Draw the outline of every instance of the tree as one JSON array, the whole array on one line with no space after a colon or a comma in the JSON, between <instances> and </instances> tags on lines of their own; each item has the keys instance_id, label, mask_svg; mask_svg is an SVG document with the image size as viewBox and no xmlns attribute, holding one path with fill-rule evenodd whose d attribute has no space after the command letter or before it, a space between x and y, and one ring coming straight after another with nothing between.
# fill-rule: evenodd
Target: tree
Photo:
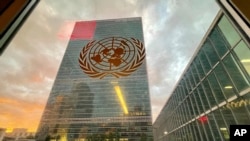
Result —
<instances>
[{"instance_id":1,"label":"tree","mask_svg":"<svg viewBox=\"0 0 250 141\"><path fill-rule=\"evenodd\" d=\"M45 139L45 141L50 141L51 137L50 135L47 135Z\"/></svg>"}]
</instances>

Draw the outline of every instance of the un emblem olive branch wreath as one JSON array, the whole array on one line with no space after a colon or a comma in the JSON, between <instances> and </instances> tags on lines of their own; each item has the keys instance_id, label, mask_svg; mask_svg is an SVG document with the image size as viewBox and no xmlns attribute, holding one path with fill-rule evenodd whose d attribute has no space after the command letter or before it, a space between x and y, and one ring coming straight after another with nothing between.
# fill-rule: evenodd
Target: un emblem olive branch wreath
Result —
<instances>
[{"instance_id":1,"label":"un emblem olive branch wreath","mask_svg":"<svg viewBox=\"0 0 250 141\"><path fill-rule=\"evenodd\" d=\"M137 51L135 58L133 59L134 60L128 63L130 64L120 71L113 72L105 71L99 71L94 68L89 63L87 59L88 58L87 56L89 52L90 49L94 46L95 42L95 40L91 41L84 46L81 52L78 60L81 68L85 74L86 73L89 77L95 78L99 78L101 79L107 75L110 74L118 78L130 75L132 72L136 71L139 66L142 65L143 61L145 57L145 49L142 42L139 40L134 38L130 38L132 42L135 46Z\"/></svg>"},{"instance_id":2,"label":"un emblem olive branch wreath","mask_svg":"<svg viewBox=\"0 0 250 141\"><path fill-rule=\"evenodd\" d=\"M138 52L136 59L132 62L130 66L126 67L125 69L120 72L114 72L113 75L117 76L115 77L123 76L127 76L131 74L132 72L136 71L138 67L142 64L145 57L145 49L142 42L141 43L138 39L132 38L131 38L133 42L136 46L139 49L137 50Z\"/></svg>"},{"instance_id":3,"label":"un emblem olive branch wreath","mask_svg":"<svg viewBox=\"0 0 250 141\"><path fill-rule=\"evenodd\" d=\"M102 78L106 75L105 74L104 72L99 72L95 70L95 69L91 67L89 63L87 61L87 56L86 58L89 49L91 48L95 41L96 40L94 40L90 42L85 46L84 47L81 52L80 55L79 59L80 67L82 68L83 72L87 74L91 77L98 77Z\"/></svg>"}]
</instances>

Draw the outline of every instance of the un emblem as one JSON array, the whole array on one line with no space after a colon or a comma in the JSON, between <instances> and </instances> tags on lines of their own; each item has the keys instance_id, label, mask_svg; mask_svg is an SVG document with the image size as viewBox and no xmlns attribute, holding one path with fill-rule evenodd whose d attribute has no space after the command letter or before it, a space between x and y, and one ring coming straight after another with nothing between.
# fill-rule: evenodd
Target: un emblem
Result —
<instances>
[{"instance_id":1,"label":"un emblem","mask_svg":"<svg viewBox=\"0 0 250 141\"><path fill-rule=\"evenodd\" d=\"M91 41L85 45L80 53L79 60L79 64L84 73L85 73L89 76L94 78L98 78L102 79L104 77L108 75L111 75L118 78L123 76L127 76L131 74L132 72L136 71L138 67L142 64L145 57L145 49L142 42L139 40L134 38L112 37L107 37L109 38L105 38L98 41L95 40Z\"/></svg>"}]
</instances>

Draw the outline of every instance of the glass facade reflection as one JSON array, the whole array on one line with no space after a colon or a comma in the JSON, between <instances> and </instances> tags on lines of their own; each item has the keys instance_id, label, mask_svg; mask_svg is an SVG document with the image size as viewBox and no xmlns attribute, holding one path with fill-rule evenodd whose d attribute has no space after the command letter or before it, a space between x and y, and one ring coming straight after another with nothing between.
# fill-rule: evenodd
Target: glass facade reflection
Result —
<instances>
[{"instance_id":1,"label":"glass facade reflection","mask_svg":"<svg viewBox=\"0 0 250 141\"><path fill-rule=\"evenodd\" d=\"M249 109L250 101L250 77L249 73L250 69L250 48L249 43L234 24L220 11L206 36L202 42L197 53L193 58L161 112L154 124L154 141L202 141L229 141L229 126L235 124L250 124L250 113Z\"/></svg>"},{"instance_id":2,"label":"glass facade reflection","mask_svg":"<svg viewBox=\"0 0 250 141\"><path fill-rule=\"evenodd\" d=\"M93 78L83 72L79 65L78 59L81 51L86 44L90 42L89 36L83 36L75 35L85 39L70 40L61 64L41 120L37 135L38 140L59 139L63 141L89 141L100 140L139 141L137 140L149 141L153 140L151 109L149 96L148 83L145 59L139 68L127 76L117 78L112 75L107 75L102 78ZM104 20L94 21L94 27L90 24L92 31L86 29L87 34L92 35L88 32L94 32L93 37L94 40L101 40L108 37L112 37L135 38L139 40L143 43L143 35L141 18L129 18L127 19ZM120 62L114 59L112 61L116 61L110 68L117 66ZM101 43L99 41L99 45L104 47L109 48L107 44ZM105 57L104 49L101 54ZM102 67L100 62L97 64ZM124 44L130 44L120 41ZM92 61L96 59L92 57ZM111 51L118 51L114 49Z\"/></svg>"}]
</instances>

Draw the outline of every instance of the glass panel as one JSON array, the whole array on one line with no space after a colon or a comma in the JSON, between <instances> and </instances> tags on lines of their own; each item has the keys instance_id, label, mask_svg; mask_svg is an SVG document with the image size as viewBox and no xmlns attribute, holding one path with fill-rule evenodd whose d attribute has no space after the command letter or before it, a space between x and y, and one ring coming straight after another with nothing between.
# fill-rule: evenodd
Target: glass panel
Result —
<instances>
[{"instance_id":1,"label":"glass panel","mask_svg":"<svg viewBox=\"0 0 250 141\"><path fill-rule=\"evenodd\" d=\"M200 128L200 131L203 141L210 141L208 138L206 133L201 122L200 124L200 121L196 120L196 125L197 123L199 130Z\"/></svg>"},{"instance_id":2,"label":"glass panel","mask_svg":"<svg viewBox=\"0 0 250 141\"><path fill-rule=\"evenodd\" d=\"M191 118L195 118L196 115L195 114L193 109L192 102L190 99L191 99L190 96L186 99L187 103L187 106L190 112L191 116Z\"/></svg>"},{"instance_id":3,"label":"glass panel","mask_svg":"<svg viewBox=\"0 0 250 141\"><path fill-rule=\"evenodd\" d=\"M226 122L228 128L229 127L231 126L229 125L236 125L237 123L235 119L233 113L232 115L232 111L228 108L224 107L219 109L221 111L222 115L224 118Z\"/></svg>"},{"instance_id":4,"label":"glass panel","mask_svg":"<svg viewBox=\"0 0 250 141\"><path fill-rule=\"evenodd\" d=\"M195 134L197 139L195 140L198 141L202 141L202 138L201 133L197 126L196 122L191 122L190 125L193 130L193 131Z\"/></svg>"},{"instance_id":5,"label":"glass panel","mask_svg":"<svg viewBox=\"0 0 250 141\"><path fill-rule=\"evenodd\" d=\"M206 96L203 90L201 85L200 84L197 88L197 90L201 99L203 103L203 105L205 109L206 112L210 107Z\"/></svg>"},{"instance_id":6,"label":"glass panel","mask_svg":"<svg viewBox=\"0 0 250 141\"><path fill-rule=\"evenodd\" d=\"M219 129L217 125L216 119L213 114L214 113L210 113L206 116L208 116L208 120L211 128L212 133L213 133L215 139L213 140L217 141L222 140L221 137L221 135Z\"/></svg>"},{"instance_id":7,"label":"glass panel","mask_svg":"<svg viewBox=\"0 0 250 141\"><path fill-rule=\"evenodd\" d=\"M180 128L181 138L180 137L179 141L187 141L187 136L188 138L187 134L188 135L185 130L185 127L187 126ZM178 139L177 138L177 140L178 140Z\"/></svg>"},{"instance_id":8,"label":"glass panel","mask_svg":"<svg viewBox=\"0 0 250 141\"><path fill-rule=\"evenodd\" d=\"M198 93L196 89L195 91L194 89L193 94L197 104L197 106L199 110L199 114L203 113L204 111L203 105L200 98Z\"/></svg>"},{"instance_id":9,"label":"glass panel","mask_svg":"<svg viewBox=\"0 0 250 141\"><path fill-rule=\"evenodd\" d=\"M214 140L213 137L210 126L208 121L203 121L205 122L201 123L204 128L205 131L207 135L209 141L213 141ZM204 116L203 117L203 118L207 118L207 120L209 120L207 115L206 115Z\"/></svg>"},{"instance_id":10,"label":"glass panel","mask_svg":"<svg viewBox=\"0 0 250 141\"><path fill-rule=\"evenodd\" d=\"M214 75L214 73L211 73L208 77L208 81L210 82L211 88L214 94L214 95L216 98L219 104L220 103L222 102L225 101L225 97L222 90L221 89L220 85L219 85L217 80L216 79Z\"/></svg>"},{"instance_id":11,"label":"glass panel","mask_svg":"<svg viewBox=\"0 0 250 141\"><path fill-rule=\"evenodd\" d=\"M216 25L215 28L212 30L210 36L209 34L209 38L212 43L212 44L215 48L220 56L220 57L224 56L226 52L227 52L230 47L229 43L224 39L222 34L218 31L218 27Z\"/></svg>"},{"instance_id":12,"label":"glass panel","mask_svg":"<svg viewBox=\"0 0 250 141\"><path fill-rule=\"evenodd\" d=\"M180 98L181 102L182 101L185 99L185 95L184 94L181 87L177 87L179 88L176 90L178 90L178 94Z\"/></svg>"},{"instance_id":13,"label":"glass panel","mask_svg":"<svg viewBox=\"0 0 250 141\"><path fill-rule=\"evenodd\" d=\"M214 66L219 60L219 58L213 47L209 41L207 40L204 44L202 48L202 49L206 54L212 66Z\"/></svg>"},{"instance_id":14,"label":"glass panel","mask_svg":"<svg viewBox=\"0 0 250 141\"><path fill-rule=\"evenodd\" d=\"M196 86L200 81L199 77L195 64L193 63L191 67L191 70L194 77L195 82Z\"/></svg>"},{"instance_id":15,"label":"glass panel","mask_svg":"<svg viewBox=\"0 0 250 141\"><path fill-rule=\"evenodd\" d=\"M220 28L225 37L231 46L235 46L235 45L241 38L237 32L232 25L225 16L223 16L218 24L218 25Z\"/></svg>"},{"instance_id":16,"label":"glass panel","mask_svg":"<svg viewBox=\"0 0 250 141\"><path fill-rule=\"evenodd\" d=\"M250 122L248 109L247 111L246 106L248 104L248 100L247 100L243 97L241 98L239 98L233 101L226 104L223 108L226 109L230 109L234 114L238 125L239 124L249 124Z\"/></svg>"},{"instance_id":17,"label":"glass panel","mask_svg":"<svg viewBox=\"0 0 250 141\"><path fill-rule=\"evenodd\" d=\"M229 98L235 95L235 88L234 88L232 83L224 69L221 65L221 64L216 67L214 72L218 79L219 83L219 84L223 90L224 93L227 98Z\"/></svg>"},{"instance_id":18,"label":"glass panel","mask_svg":"<svg viewBox=\"0 0 250 141\"><path fill-rule=\"evenodd\" d=\"M226 125L222 116L220 110L217 110L213 111L213 114L219 127L220 132L225 140L225 141L229 141L229 126Z\"/></svg>"},{"instance_id":19,"label":"glass panel","mask_svg":"<svg viewBox=\"0 0 250 141\"><path fill-rule=\"evenodd\" d=\"M184 102L183 106L184 105L186 105L182 107L184 107L186 112L187 112L187 119L188 121L192 119L193 117L193 112L189 110L192 110L192 107L191 106L189 101L188 103L189 99L188 97Z\"/></svg>"},{"instance_id":20,"label":"glass panel","mask_svg":"<svg viewBox=\"0 0 250 141\"><path fill-rule=\"evenodd\" d=\"M180 86L182 89L185 96L187 96L189 94L186 86L184 78L183 78L180 84Z\"/></svg>"},{"instance_id":21,"label":"glass panel","mask_svg":"<svg viewBox=\"0 0 250 141\"><path fill-rule=\"evenodd\" d=\"M171 102L172 100L173 110L175 110L177 106L177 102L176 97L173 93L172 97Z\"/></svg>"},{"instance_id":22,"label":"glass panel","mask_svg":"<svg viewBox=\"0 0 250 141\"><path fill-rule=\"evenodd\" d=\"M196 86L192 73L190 68L187 73L189 80L190 83L192 87L193 88Z\"/></svg>"},{"instance_id":23,"label":"glass panel","mask_svg":"<svg viewBox=\"0 0 250 141\"><path fill-rule=\"evenodd\" d=\"M244 42L245 41L240 41L240 43L236 46L234 50L238 57L239 57L240 61L246 70L248 74L249 77L250 75L250 50Z\"/></svg>"},{"instance_id":24,"label":"glass panel","mask_svg":"<svg viewBox=\"0 0 250 141\"><path fill-rule=\"evenodd\" d=\"M178 126L182 126L180 125L184 124L183 113L181 111L180 106L179 106L176 111L177 112L178 120L179 118Z\"/></svg>"},{"instance_id":25,"label":"glass panel","mask_svg":"<svg viewBox=\"0 0 250 141\"><path fill-rule=\"evenodd\" d=\"M211 90L210 86L207 80L204 80L202 84L203 84L203 88L205 93L207 97L211 107L217 106L215 105L217 104L213 94Z\"/></svg>"},{"instance_id":26,"label":"glass panel","mask_svg":"<svg viewBox=\"0 0 250 141\"><path fill-rule=\"evenodd\" d=\"M186 74L183 78L184 82L185 80L186 88L188 89L188 93L190 93L192 89L192 87L188 78Z\"/></svg>"},{"instance_id":27,"label":"glass panel","mask_svg":"<svg viewBox=\"0 0 250 141\"><path fill-rule=\"evenodd\" d=\"M185 122L185 123L189 121L190 120L191 120L189 116L189 114L186 108L186 104L185 106L186 102L183 102L182 106L181 107L183 114Z\"/></svg>"},{"instance_id":28,"label":"glass panel","mask_svg":"<svg viewBox=\"0 0 250 141\"><path fill-rule=\"evenodd\" d=\"M242 95L243 101L240 103L243 105L248 109L248 113L250 110L250 92L248 93L243 96Z\"/></svg>"},{"instance_id":29,"label":"glass panel","mask_svg":"<svg viewBox=\"0 0 250 141\"><path fill-rule=\"evenodd\" d=\"M190 99L192 103L195 115L196 116L198 116L200 113L198 109L198 106L193 94L193 92L190 96Z\"/></svg>"},{"instance_id":30,"label":"glass panel","mask_svg":"<svg viewBox=\"0 0 250 141\"><path fill-rule=\"evenodd\" d=\"M195 60L194 61L194 62L196 65L198 74L199 74L200 79L202 79L203 78L205 74L199 59L197 56Z\"/></svg>"},{"instance_id":31,"label":"glass panel","mask_svg":"<svg viewBox=\"0 0 250 141\"><path fill-rule=\"evenodd\" d=\"M169 124L170 122L169 127L169 131L173 130L174 129L174 125L173 116L175 115L172 114L171 118L170 116L170 120Z\"/></svg>"},{"instance_id":32,"label":"glass panel","mask_svg":"<svg viewBox=\"0 0 250 141\"><path fill-rule=\"evenodd\" d=\"M197 140L196 135L193 131L190 126L190 125L189 123L186 127L186 132L187 130L188 137L187 141L193 141Z\"/></svg>"},{"instance_id":33,"label":"glass panel","mask_svg":"<svg viewBox=\"0 0 250 141\"><path fill-rule=\"evenodd\" d=\"M227 55L223 61L224 64L235 85L239 91L243 90L248 87L249 83L248 85L246 79L243 74L240 70L240 69L236 63L236 62L232 56L233 55Z\"/></svg>"},{"instance_id":34,"label":"glass panel","mask_svg":"<svg viewBox=\"0 0 250 141\"><path fill-rule=\"evenodd\" d=\"M199 53L198 54L198 55L201 61L201 63L205 71L206 74L211 68L211 67L210 63L209 63L207 58L205 54L201 49Z\"/></svg>"}]
</instances>

